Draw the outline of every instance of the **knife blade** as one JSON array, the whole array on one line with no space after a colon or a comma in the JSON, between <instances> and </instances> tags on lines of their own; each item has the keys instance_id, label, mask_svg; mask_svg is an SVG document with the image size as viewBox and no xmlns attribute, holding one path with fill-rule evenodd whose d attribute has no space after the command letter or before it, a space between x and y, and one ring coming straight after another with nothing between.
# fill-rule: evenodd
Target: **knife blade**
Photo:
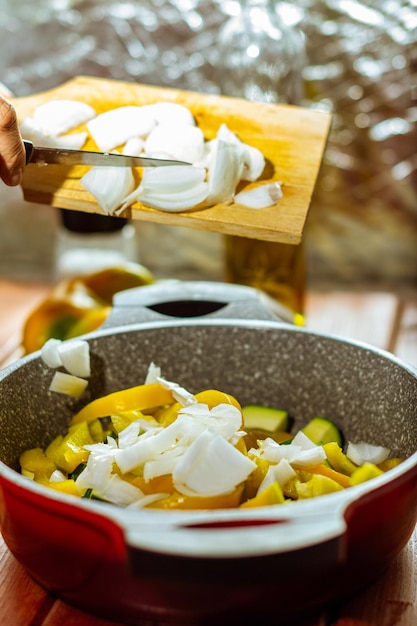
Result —
<instances>
[{"instance_id":1,"label":"knife blade","mask_svg":"<svg viewBox=\"0 0 417 626\"><path fill-rule=\"evenodd\" d=\"M91 151L35 146L31 141L23 139L26 155L26 164L35 163L41 166L50 164L73 165L105 166L120 167L151 167L181 165L193 165L184 161L154 158L150 157L133 156L110 153L104 153Z\"/></svg>"}]
</instances>

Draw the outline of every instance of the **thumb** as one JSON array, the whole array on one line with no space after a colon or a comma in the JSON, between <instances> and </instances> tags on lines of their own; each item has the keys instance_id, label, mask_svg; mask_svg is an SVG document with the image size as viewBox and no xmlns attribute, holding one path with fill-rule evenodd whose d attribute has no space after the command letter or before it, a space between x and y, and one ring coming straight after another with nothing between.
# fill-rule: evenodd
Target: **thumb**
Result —
<instances>
[{"instance_id":1,"label":"thumb","mask_svg":"<svg viewBox=\"0 0 417 626\"><path fill-rule=\"evenodd\" d=\"M20 184L25 164L25 152L19 129L17 117L15 110L10 102L0 95L0 178L8 185L12 186Z\"/></svg>"}]
</instances>

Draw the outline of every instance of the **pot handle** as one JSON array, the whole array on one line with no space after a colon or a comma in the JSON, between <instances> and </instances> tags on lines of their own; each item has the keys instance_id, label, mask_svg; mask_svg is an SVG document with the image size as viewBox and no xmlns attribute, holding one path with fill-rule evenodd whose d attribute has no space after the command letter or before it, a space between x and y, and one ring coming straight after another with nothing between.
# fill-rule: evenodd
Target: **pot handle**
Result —
<instances>
[{"instance_id":1,"label":"pot handle","mask_svg":"<svg viewBox=\"0 0 417 626\"><path fill-rule=\"evenodd\" d=\"M294 315L291 311L260 290L246 286L219 282L197 281L165 280L153 284L123 291L116 294L113 299L113 308L102 327L109 328L136 323L177 318L256 319L279 321L293 323Z\"/></svg>"},{"instance_id":2,"label":"pot handle","mask_svg":"<svg viewBox=\"0 0 417 626\"><path fill-rule=\"evenodd\" d=\"M310 551L313 561L310 566L317 569L317 549L319 549L320 561L332 566L343 562L345 554L346 523L344 517L346 499L336 507L333 500L329 505L321 506L317 513L317 502L298 502L290 512L284 511L281 505L250 510L246 508L244 515L241 510L215 511L168 512L164 511L154 512L142 511L140 518L121 515L119 521L125 529L126 542L129 549L151 552L168 556L203 558L245 558L292 553L299 550L303 551L303 571L307 564L304 558Z\"/></svg>"}]
</instances>

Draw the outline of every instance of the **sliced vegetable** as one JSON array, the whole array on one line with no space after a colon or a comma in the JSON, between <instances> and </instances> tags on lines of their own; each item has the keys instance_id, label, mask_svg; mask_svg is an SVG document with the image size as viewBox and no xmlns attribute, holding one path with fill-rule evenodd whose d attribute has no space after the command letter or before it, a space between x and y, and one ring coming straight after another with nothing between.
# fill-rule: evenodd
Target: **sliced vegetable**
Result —
<instances>
[{"instance_id":1,"label":"sliced vegetable","mask_svg":"<svg viewBox=\"0 0 417 626\"><path fill-rule=\"evenodd\" d=\"M132 170L127 167L102 167L98 166L90 169L80 180L81 183L89 193L95 197L99 205L107 215L114 213L122 203L124 198L134 189L135 181Z\"/></svg>"},{"instance_id":2,"label":"sliced vegetable","mask_svg":"<svg viewBox=\"0 0 417 626\"><path fill-rule=\"evenodd\" d=\"M83 102L75 100L51 100L37 106L33 113L33 121L40 129L44 134L53 136L61 135L92 119L96 116L96 111L89 105Z\"/></svg>"},{"instance_id":3,"label":"sliced vegetable","mask_svg":"<svg viewBox=\"0 0 417 626\"><path fill-rule=\"evenodd\" d=\"M302 432L308 436L313 442L319 445L331 442L336 442L340 447L342 444L342 435L340 430L334 422L322 417L313 417L307 425L302 428Z\"/></svg>"},{"instance_id":4,"label":"sliced vegetable","mask_svg":"<svg viewBox=\"0 0 417 626\"><path fill-rule=\"evenodd\" d=\"M88 381L82 378L63 372L57 371L54 375L49 387L49 390L54 392L63 394L78 398L83 394L88 385Z\"/></svg>"},{"instance_id":5,"label":"sliced vegetable","mask_svg":"<svg viewBox=\"0 0 417 626\"><path fill-rule=\"evenodd\" d=\"M359 442L357 443L349 442L347 447L346 456L357 465L362 465L365 463L379 464L386 460L389 455L389 449L382 446L373 445L365 442Z\"/></svg>"},{"instance_id":6,"label":"sliced vegetable","mask_svg":"<svg viewBox=\"0 0 417 626\"><path fill-rule=\"evenodd\" d=\"M172 392L158 383L151 385L142 385L115 392L95 400L88 404L76 414L72 419L71 424L76 424L85 420L88 422L100 417L136 409L141 410L149 409L168 404L172 404L173 400Z\"/></svg>"},{"instance_id":7,"label":"sliced vegetable","mask_svg":"<svg viewBox=\"0 0 417 626\"><path fill-rule=\"evenodd\" d=\"M289 424L289 417L287 411L259 405L247 405L242 407L243 419L243 425L245 429L259 429L272 433L278 431L287 431Z\"/></svg>"},{"instance_id":8,"label":"sliced vegetable","mask_svg":"<svg viewBox=\"0 0 417 626\"><path fill-rule=\"evenodd\" d=\"M297 482L296 487L297 494L299 499L313 498L339 491L344 488L334 480L326 476L315 474L306 482Z\"/></svg>"},{"instance_id":9,"label":"sliced vegetable","mask_svg":"<svg viewBox=\"0 0 417 626\"><path fill-rule=\"evenodd\" d=\"M260 493L253 498L247 500L239 506L242 508L249 508L263 506L268 506L285 503L285 499L281 488L277 482L274 482Z\"/></svg>"},{"instance_id":10,"label":"sliced vegetable","mask_svg":"<svg viewBox=\"0 0 417 626\"><path fill-rule=\"evenodd\" d=\"M341 448L338 443L334 442L330 442L323 445L323 447L326 453L327 459L333 469L349 476L354 472L357 467L346 455Z\"/></svg>"},{"instance_id":11,"label":"sliced vegetable","mask_svg":"<svg viewBox=\"0 0 417 626\"><path fill-rule=\"evenodd\" d=\"M248 190L244 190L235 195L234 202L253 209L263 209L274 205L283 197L282 190L280 183L276 182L274 183L262 184Z\"/></svg>"},{"instance_id":12,"label":"sliced vegetable","mask_svg":"<svg viewBox=\"0 0 417 626\"><path fill-rule=\"evenodd\" d=\"M354 486L372 479L377 477L385 473L379 468L375 465L371 463L365 462L363 465L355 470L350 477L350 482L351 486Z\"/></svg>"}]
</instances>

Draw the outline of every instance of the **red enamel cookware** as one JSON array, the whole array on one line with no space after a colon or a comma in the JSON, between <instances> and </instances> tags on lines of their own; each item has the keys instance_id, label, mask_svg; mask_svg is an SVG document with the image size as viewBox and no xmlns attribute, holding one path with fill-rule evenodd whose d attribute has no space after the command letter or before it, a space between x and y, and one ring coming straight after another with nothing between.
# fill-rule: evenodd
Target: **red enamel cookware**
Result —
<instances>
[{"instance_id":1,"label":"red enamel cookware","mask_svg":"<svg viewBox=\"0 0 417 626\"><path fill-rule=\"evenodd\" d=\"M117 294L111 316L102 328L86 336L90 345L92 375L86 394L78 400L48 391L52 372L35 353L0 371L0 516L2 534L11 551L33 577L51 593L84 610L128 624L147 625L284 624L302 614L351 594L380 574L407 543L417 521L417 370L387 353L363 344L315 333L281 322L265 296L250 288L214 283L166 282ZM406 458L402 464L370 482L333 494L290 504L252 509L205 511L131 511L108 504L61 495L36 484L18 473L18 457L27 448L47 445L55 436L66 431L71 415L94 397L142 383L150 362L157 362L166 378L177 382L194 393L207 388L216 388L234 395L242 404L255 403L286 408L294 420L296 430L317 414L337 422L348 440L362 440L390 448L392 455Z\"/></svg>"}]
</instances>

